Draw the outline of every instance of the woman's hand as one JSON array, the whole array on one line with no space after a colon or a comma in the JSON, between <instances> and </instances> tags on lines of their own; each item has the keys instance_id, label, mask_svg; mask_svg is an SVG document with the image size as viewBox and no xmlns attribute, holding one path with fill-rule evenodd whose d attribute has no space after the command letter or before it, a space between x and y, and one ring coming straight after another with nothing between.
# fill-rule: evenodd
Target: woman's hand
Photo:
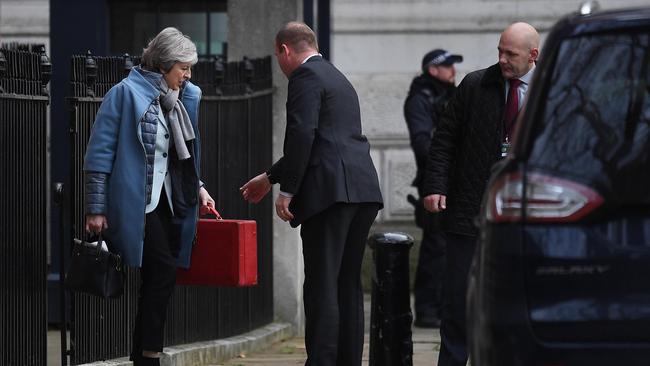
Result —
<instances>
[{"instance_id":1,"label":"woman's hand","mask_svg":"<svg viewBox=\"0 0 650 366\"><path fill-rule=\"evenodd\" d=\"M201 216L202 215L210 213L214 213L209 209L212 208L216 212L215 202L204 187L201 187L199 191L200 211ZM221 216L217 214L217 219L221 219Z\"/></svg>"},{"instance_id":2,"label":"woman's hand","mask_svg":"<svg viewBox=\"0 0 650 366\"><path fill-rule=\"evenodd\" d=\"M107 220L104 215L100 215L90 214L91 215L86 215L86 219L85 230L91 233L98 234L102 231L108 228Z\"/></svg>"}]
</instances>

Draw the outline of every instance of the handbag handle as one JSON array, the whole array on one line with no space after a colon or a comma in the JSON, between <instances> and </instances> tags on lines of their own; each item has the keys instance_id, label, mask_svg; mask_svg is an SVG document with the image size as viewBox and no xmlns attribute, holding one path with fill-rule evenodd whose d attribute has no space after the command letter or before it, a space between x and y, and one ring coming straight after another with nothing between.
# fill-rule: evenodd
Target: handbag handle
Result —
<instances>
[{"instance_id":1,"label":"handbag handle","mask_svg":"<svg viewBox=\"0 0 650 366\"><path fill-rule=\"evenodd\" d=\"M96 248L96 260L99 260L102 248L102 243L103 241L102 234L101 230L98 234L98 238ZM116 264L115 268L119 271L121 271L121 256L118 254L114 254L109 251L109 256L113 256L116 260Z\"/></svg>"},{"instance_id":2,"label":"handbag handle","mask_svg":"<svg viewBox=\"0 0 650 366\"><path fill-rule=\"evenodd\" d=\"M98 238L96 248L96 258L99 259L100 254L103 240L102 239L102 234L101 230L98 234Z\"/></svg>"},{"instance_id":3,"label":"handbag handle","mask_svg":"<svg viewBox=\"0 0 650 366\"><path fill-rule=\"evenodd\" d=\"M210 213L214 215L215 215L217 220L221 220L223 219L219 212L214 208L210 206L206 206L209 212Z\"/></svg>"},{"instance_id":4,"label":"handbag handle","mask_svg":"<svg viewBox=\"0 0 650 366\"><path fill-rule=\"evenodd\" d=\"M98 238L96 247L95 251L96 253L96 257L98 260L101 253L101 248L103 240L102 239L102 235L100 231L98 234ZM89 246L90 243L83 240L80 240L76 238L74 238L74 242L82 246Z\"/></svg>"}]
</instances>

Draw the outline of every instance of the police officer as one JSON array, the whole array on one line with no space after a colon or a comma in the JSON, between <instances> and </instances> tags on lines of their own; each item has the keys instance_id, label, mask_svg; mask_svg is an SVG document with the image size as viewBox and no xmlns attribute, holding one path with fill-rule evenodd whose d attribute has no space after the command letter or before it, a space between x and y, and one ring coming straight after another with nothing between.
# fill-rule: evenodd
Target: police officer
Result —
<instances>
[{"instance_id":1,"label":"police officer","mask_svg":"<svg viewBox=\"0 0 650 366\"><path fill-rule=\"evenodd\" d=\"M427 53L422 59L421 74L413 79L404 107L404 113L409 132L410 142L417 162L417 174L413 183L422 198L422 182L432 137L443 109L455 91L455 63L462 62L463 56L452 54L442 49L436 49ZM440 324L440 311L442 304L442 277L444 265L445 239L439 224L438 216L424 210L422 201L409 197L410 201L415 205L416 223L423 231L415 281L415 325L420 327L437 328Z\"/></svg>"}]
</instances>

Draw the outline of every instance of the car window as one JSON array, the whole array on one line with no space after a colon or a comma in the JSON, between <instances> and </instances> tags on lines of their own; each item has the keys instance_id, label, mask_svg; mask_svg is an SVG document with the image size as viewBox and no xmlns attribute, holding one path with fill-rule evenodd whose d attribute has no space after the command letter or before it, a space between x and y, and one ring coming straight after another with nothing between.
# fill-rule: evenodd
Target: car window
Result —
<instances>
[{"instance_id":1,"label":"car window","mask_svg":"<svg viewBox=\"0 0 650 366\"><path fill-rule=\"evenodd\" d=\"M595 188L608 199L626 203L650 203L650 114L650 102L648 76L650 60L650 38L647 32L592 35L567 39L561 43L547 91L545 105L542 118L538 119L533 129L533 144L529 161L531 167L550 172L555 175L579 180Z\"/></svg>"}]
</instances>

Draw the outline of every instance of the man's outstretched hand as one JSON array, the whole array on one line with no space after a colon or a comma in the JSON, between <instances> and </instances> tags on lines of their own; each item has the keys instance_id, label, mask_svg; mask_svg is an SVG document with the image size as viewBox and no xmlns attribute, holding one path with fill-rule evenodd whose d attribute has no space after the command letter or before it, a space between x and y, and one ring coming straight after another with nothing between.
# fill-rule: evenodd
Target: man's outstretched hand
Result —
<instances>
[{"instance_id":1,"label":"man's outstretched hand","mask_svg":"<svg viewBox=\"0 0 650 366\"><path fill-rule=\"evenodd\" d=\"M243 199L251 203L257 203L263 199L265 195L269 192L271 188L271 184L266 173L263 173L258 175L251 179L239 189L242 195Z\"/></svg>"}]
</instances>

